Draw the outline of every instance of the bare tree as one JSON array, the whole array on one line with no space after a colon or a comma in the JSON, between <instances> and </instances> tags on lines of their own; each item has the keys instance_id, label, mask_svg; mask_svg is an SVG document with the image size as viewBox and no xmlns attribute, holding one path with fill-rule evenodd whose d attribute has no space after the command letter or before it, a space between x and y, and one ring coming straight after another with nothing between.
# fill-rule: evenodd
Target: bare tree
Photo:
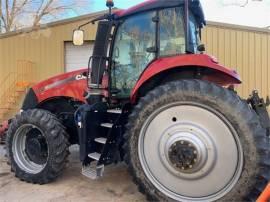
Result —
<instances>
[{"instance_id":1,"label":"bare tree","mask_svg":"<svg viewBox=\"0 0 270 202\"><path fill-rule=\"evenodd\" d=\"M32 0L0 0L0 32L8 32L16 30L25 27L35 27L39 25L43 22L53 21L54 20L69 16L67 10L70 12L82 1L74 0Z\"/></svg>"}]
</instances>

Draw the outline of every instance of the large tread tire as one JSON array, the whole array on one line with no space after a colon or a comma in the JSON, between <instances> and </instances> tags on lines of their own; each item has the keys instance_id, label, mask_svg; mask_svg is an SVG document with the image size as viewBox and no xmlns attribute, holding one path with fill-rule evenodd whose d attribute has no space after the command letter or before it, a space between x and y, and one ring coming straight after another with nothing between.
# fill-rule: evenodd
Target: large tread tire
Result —
<instances>
[{"instance_id":1,"label":"large tread tire","mask_svg":"<svg viewBox=\"0 0 270 202\"><path fill-rule=\"evenodd\" d=\"M6 142L8 158L9 158L11 166L11 170L14 171L16 177L23 181L30 183L37 184L46 184L53 181L62 174L67 162L67 160L69 153L69 148L68 135L66 132L65 128L57 118L56 116L49 112L44 110L36 109L25 111L20 114L21 115L16 115L11 124L8 131L7 136ZM14 158L12 147L14 136L17 130L25 124L32 124L41 129L46 139L49 153L47 161L45 167L39 173L33 174L27 172L18 166Z\"/></svg>"},{"instance_id":2,"label":"large tread tire","mask_svg":"<svg viewBox=\"0 0 270 202\"><path fill-rule=\"evenodd\" d=\"M236 130L243 148L244 160L244 167L240 178L232 190L226 195L217 201L255 201L267 184L270 178L270 167L269 144L265 135L266 131L262 127L256 114L248 105L245 101L241 100L235 93L211 83L198 80L183 80L174 82L167 83L154 89L141 99L133 111L129 118L129 122L127 126L126 134L124 135L125 143L123 147L125 152L125 161L129 167L129 171L133 177L134 182L138 185L139 191L147 195L148 200L153 201L171 201L173 200L160 192L150 181L145 174L139 159L138 150L138 140L142 126L151 113L162 106L172 102L185 101L190 101L199 102L211 107L223 114L231 123Z\"/></svg>"}]
</instances>

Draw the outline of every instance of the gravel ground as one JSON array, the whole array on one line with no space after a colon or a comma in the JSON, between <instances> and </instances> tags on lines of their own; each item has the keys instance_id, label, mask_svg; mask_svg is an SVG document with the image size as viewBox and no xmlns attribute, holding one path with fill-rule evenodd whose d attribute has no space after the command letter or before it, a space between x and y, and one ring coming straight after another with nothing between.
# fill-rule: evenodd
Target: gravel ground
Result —
<instances>
[{"instance_id":1,"label":"gravel ground","mask_svg":"<svg viewBox=\"0 0 270 202\"><path fill-rule=\"evenodd\" d=\"M93 181L81 175L81 166L79 160L78 148L76 147L71 148L70 162L67 168L64 172L62 176L52 183L47 185L34 185L23 182L14 177L14 174L10 172L10 168L6 163L6 159L3 157L5 152L3 146L0 146L0 202L18 202L16 201L25 202L58 202L62 201L69 202L78 201L102 202L113 201L117 202L142 201L146 201L145 197L137 191L137 188L131 179L124 164L114 165L105 168L105 176L98 180Z\"/></svg>"}]
</instances>

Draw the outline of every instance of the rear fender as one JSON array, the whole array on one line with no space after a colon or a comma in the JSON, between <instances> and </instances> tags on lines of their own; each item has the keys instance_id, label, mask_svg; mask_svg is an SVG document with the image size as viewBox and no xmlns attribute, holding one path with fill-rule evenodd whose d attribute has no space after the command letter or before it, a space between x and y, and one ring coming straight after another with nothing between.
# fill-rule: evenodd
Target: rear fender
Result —
<instances>
[{"instance_id":1,"label":"rear fender","mask_svg":"<svg viewBox=\"0 0 270 202\"><path fill-rule=\"evenodd\" d=\"M134 103L136 102L138 95L140 91L150 80L159 76L161 78L169 72L178 71L183 71L187 72L188 71L192 72L197 71L198 75L198 79L209 81L221 86L227 86L240 84L242 83L240 77L237 72L229 68L224 67L217 62L216 59L208 55L202 54L192 54L188 55L184 55L171 57L161 58L154 61L149 65L141 75L134 88L131 94L131 102ZM197 78L194 74L193 77L188 78Z\"/></svg>"}]
</instances>

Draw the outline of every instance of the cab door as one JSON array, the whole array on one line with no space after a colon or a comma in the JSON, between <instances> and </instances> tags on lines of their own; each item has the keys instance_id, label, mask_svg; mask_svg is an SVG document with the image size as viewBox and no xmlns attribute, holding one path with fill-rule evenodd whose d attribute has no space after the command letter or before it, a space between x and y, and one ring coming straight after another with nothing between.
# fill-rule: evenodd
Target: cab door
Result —
<instances>
[{"instance_id":1,"label":"cab door","mask_svg":"<svg viewBox=\"0 0 270 202\"><path fill-rule=\"evenodd\" d=\"M131 91L135 85L139 77L144 70L156 57L157 53L156 36L157 28L157 24L154 19L157 15L157 11L143 13L130 17L124 21L120 24L117 30L115 39L114 43L112 60L111 77L111 88L115 93L115 97L122 98L129 98Z\"/></svg>"}]
</instances>

